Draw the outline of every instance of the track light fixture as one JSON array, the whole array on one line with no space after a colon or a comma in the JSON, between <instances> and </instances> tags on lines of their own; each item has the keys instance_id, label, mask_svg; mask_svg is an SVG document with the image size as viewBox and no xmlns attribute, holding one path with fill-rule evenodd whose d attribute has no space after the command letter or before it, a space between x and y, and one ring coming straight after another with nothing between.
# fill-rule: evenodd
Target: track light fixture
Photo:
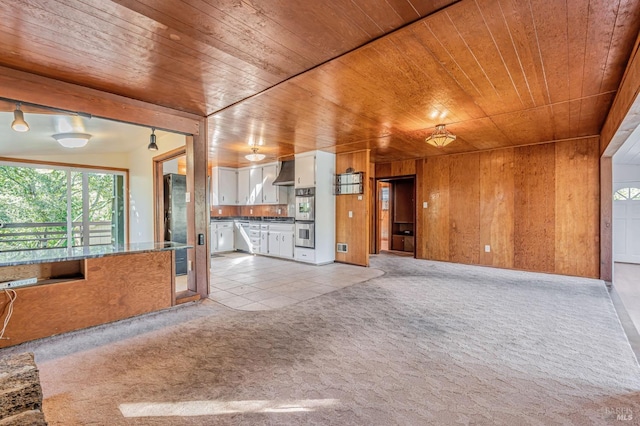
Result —
<instances>
[{"instance_id":1,"label":"track light fixture","mask_svg":"<svg viewBox=\"0 0 640 426\"><path fill-rule=\"evenodd\" d=\"M148 150L153 151L157 151L158 149L156 142L155 128L152 128L152 132L150 136L150 141L148 146Z\"/></svg>"},{"instance_id":2,"label":"track light fixture","mask_svg":"<svg viewBox=\"0 0 640 426\"><path fill-rule=\"evenodd\" d=\"M20 110L21 104L22 103L18 102L14 111L14 120L11 126L14 131L21 132L25 132L29 130L29 124L24 120L24 116L23 111Z\"/></svg>"}]
</instances>

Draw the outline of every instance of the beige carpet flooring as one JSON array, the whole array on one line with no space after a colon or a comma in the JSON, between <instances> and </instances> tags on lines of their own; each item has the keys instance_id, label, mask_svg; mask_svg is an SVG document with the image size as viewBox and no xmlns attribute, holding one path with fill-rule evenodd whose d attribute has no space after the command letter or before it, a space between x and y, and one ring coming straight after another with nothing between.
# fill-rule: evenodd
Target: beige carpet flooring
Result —
<instances>
[{"instance_id":1,"label":"beige carpet flooring","mask_svg":"<svg viewBox=\"0 0 640 426\"><path fill-rule=\"evenodd\" d=\"M566 425L635 424L640 418L640 371L602 281L457 265L380 254L372 259L372 265L385 271L386 275L290 306L269 311L235 311L210 301L30 344L13 350L33 350L36 355L45 396L44 412L51 425L396 425Z\"/></svg>"}]
</instances>

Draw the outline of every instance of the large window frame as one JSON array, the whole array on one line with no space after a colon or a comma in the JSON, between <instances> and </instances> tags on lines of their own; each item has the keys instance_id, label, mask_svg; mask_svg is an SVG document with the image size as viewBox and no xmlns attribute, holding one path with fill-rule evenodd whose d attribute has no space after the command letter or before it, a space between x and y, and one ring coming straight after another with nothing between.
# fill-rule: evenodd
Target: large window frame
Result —
<instances>
[{"instance_id":1,"label":"large window frame","mask_svg":"<svg viewBox=\"0 0 640 426\"><path fill-rule=\"evenodd\" d=\"M66 233L67 247L73 247L73 222L71 208L72 210L72 173L82 173L82 200L83 204L82 225L82 246L90 245L90 239L89 234L90 230L88 214L89 192L89 188L88 184L89 174L99 174L101 173L113 175L121 179L122 187L122 192L121 196L123 213L122 218L123 223L116 221L115 226L122 229L123 233L123 239L122 244L128 244L129 240L129 170L124 168L105 167L71 163L49 162L33 160L4 157L0 157L0 166L7 166L35 168L57 170L65 172L66 180L66 206L67 210L66 219Z\"/></svg>"}]
</instances>

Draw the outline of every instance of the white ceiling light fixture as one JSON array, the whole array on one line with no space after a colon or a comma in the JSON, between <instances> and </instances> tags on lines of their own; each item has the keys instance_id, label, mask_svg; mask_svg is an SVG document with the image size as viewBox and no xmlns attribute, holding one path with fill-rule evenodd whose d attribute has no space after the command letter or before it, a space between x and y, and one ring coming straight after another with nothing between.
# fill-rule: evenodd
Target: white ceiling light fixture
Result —
<instances>
[{"instance_id":1,"label":"white ceiling light fixture","mask_svg":"<svg viewBox=\"0 0 640 426\"><path fill-rule=\"evenodd\" d=\"M259 142L259 143L256 144L252 136L249 142L249 146L251 147L252 153L245 156L246 159L252 162L262 161L265 157L265 155L263 154L259 154L258 151L258 145L263 145L263 142L261 138Z\"/></svg>"},{"instance_id":2,"label":"white ceiling light fixture","mask_svg":"<svg viewBox=\"0 0 640 426\"><path fill-rule=\"evenodd\" d=\"M14 111L14 120L11 126L14 131L21 132L27 132L29 129L29 125L24 119L24 115L22 110L20 110L21 104L22 103L18 102Z\"/></svg>"},{"instance_id":3,"label":"white ceiling light fixture","mask_svg":"<svg viewBox=\"0 0 640 426\"><path fill-rule=\"evenodd\" d=\"M445 128L445 124L437 124L435 130L433 133L425 139L425 143L426 142L438 148L442 148L455 140L456 136L451 133Z\"/></svg>"},{"instance_id":4,"label":"white ceiling light fixture","mask_svg":"<svg viewBox=\"0 0 640 426\"><path fill-rule=\"evenodd\" d=\"M265 156L266 155L257 153L258 149L255 145L252 149L252 154L249 154L245 156L246 159L250 161L255 162L263 160Z\"/></svg>"},{"instance_id":5,"label":"white ceiling light fixture","mask_svg":"<svg viewBox=\"0 0 640 426\"><path fill-rule=\"evenodd\" d=\"M62 146L66 148L81 148L87 145L88 142L92 135L84 133L61 133L52 135L53 138Z\"/></svg>"}]
</instances>

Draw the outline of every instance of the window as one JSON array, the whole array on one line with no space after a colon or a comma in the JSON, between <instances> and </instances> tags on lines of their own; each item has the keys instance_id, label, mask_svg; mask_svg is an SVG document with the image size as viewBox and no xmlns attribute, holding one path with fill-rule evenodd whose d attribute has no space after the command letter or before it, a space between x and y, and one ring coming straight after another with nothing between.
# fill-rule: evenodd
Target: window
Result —
<instances>
[{"instance_id":1,"label":"window","mask_svg":"<svg viewBox=\"0 0 640 426\"><path fill-rule=\"evenodd\" d=\"M43 165L30 165L0 162L0 251L110 244L125 244L126 193L124 172L117 172Z\"/></svg>"},{"instance_id":2,"label":"window","mask_svg":"<svg viewBox=\"0 0 640 426\"><path fill-rule=\"evenodd\" d=\"M622 188L616 191L613 196L614 201L633 200L640 200L640 188L632 188L626 187L628 188Z\"/></svg>"}]
</instances>

